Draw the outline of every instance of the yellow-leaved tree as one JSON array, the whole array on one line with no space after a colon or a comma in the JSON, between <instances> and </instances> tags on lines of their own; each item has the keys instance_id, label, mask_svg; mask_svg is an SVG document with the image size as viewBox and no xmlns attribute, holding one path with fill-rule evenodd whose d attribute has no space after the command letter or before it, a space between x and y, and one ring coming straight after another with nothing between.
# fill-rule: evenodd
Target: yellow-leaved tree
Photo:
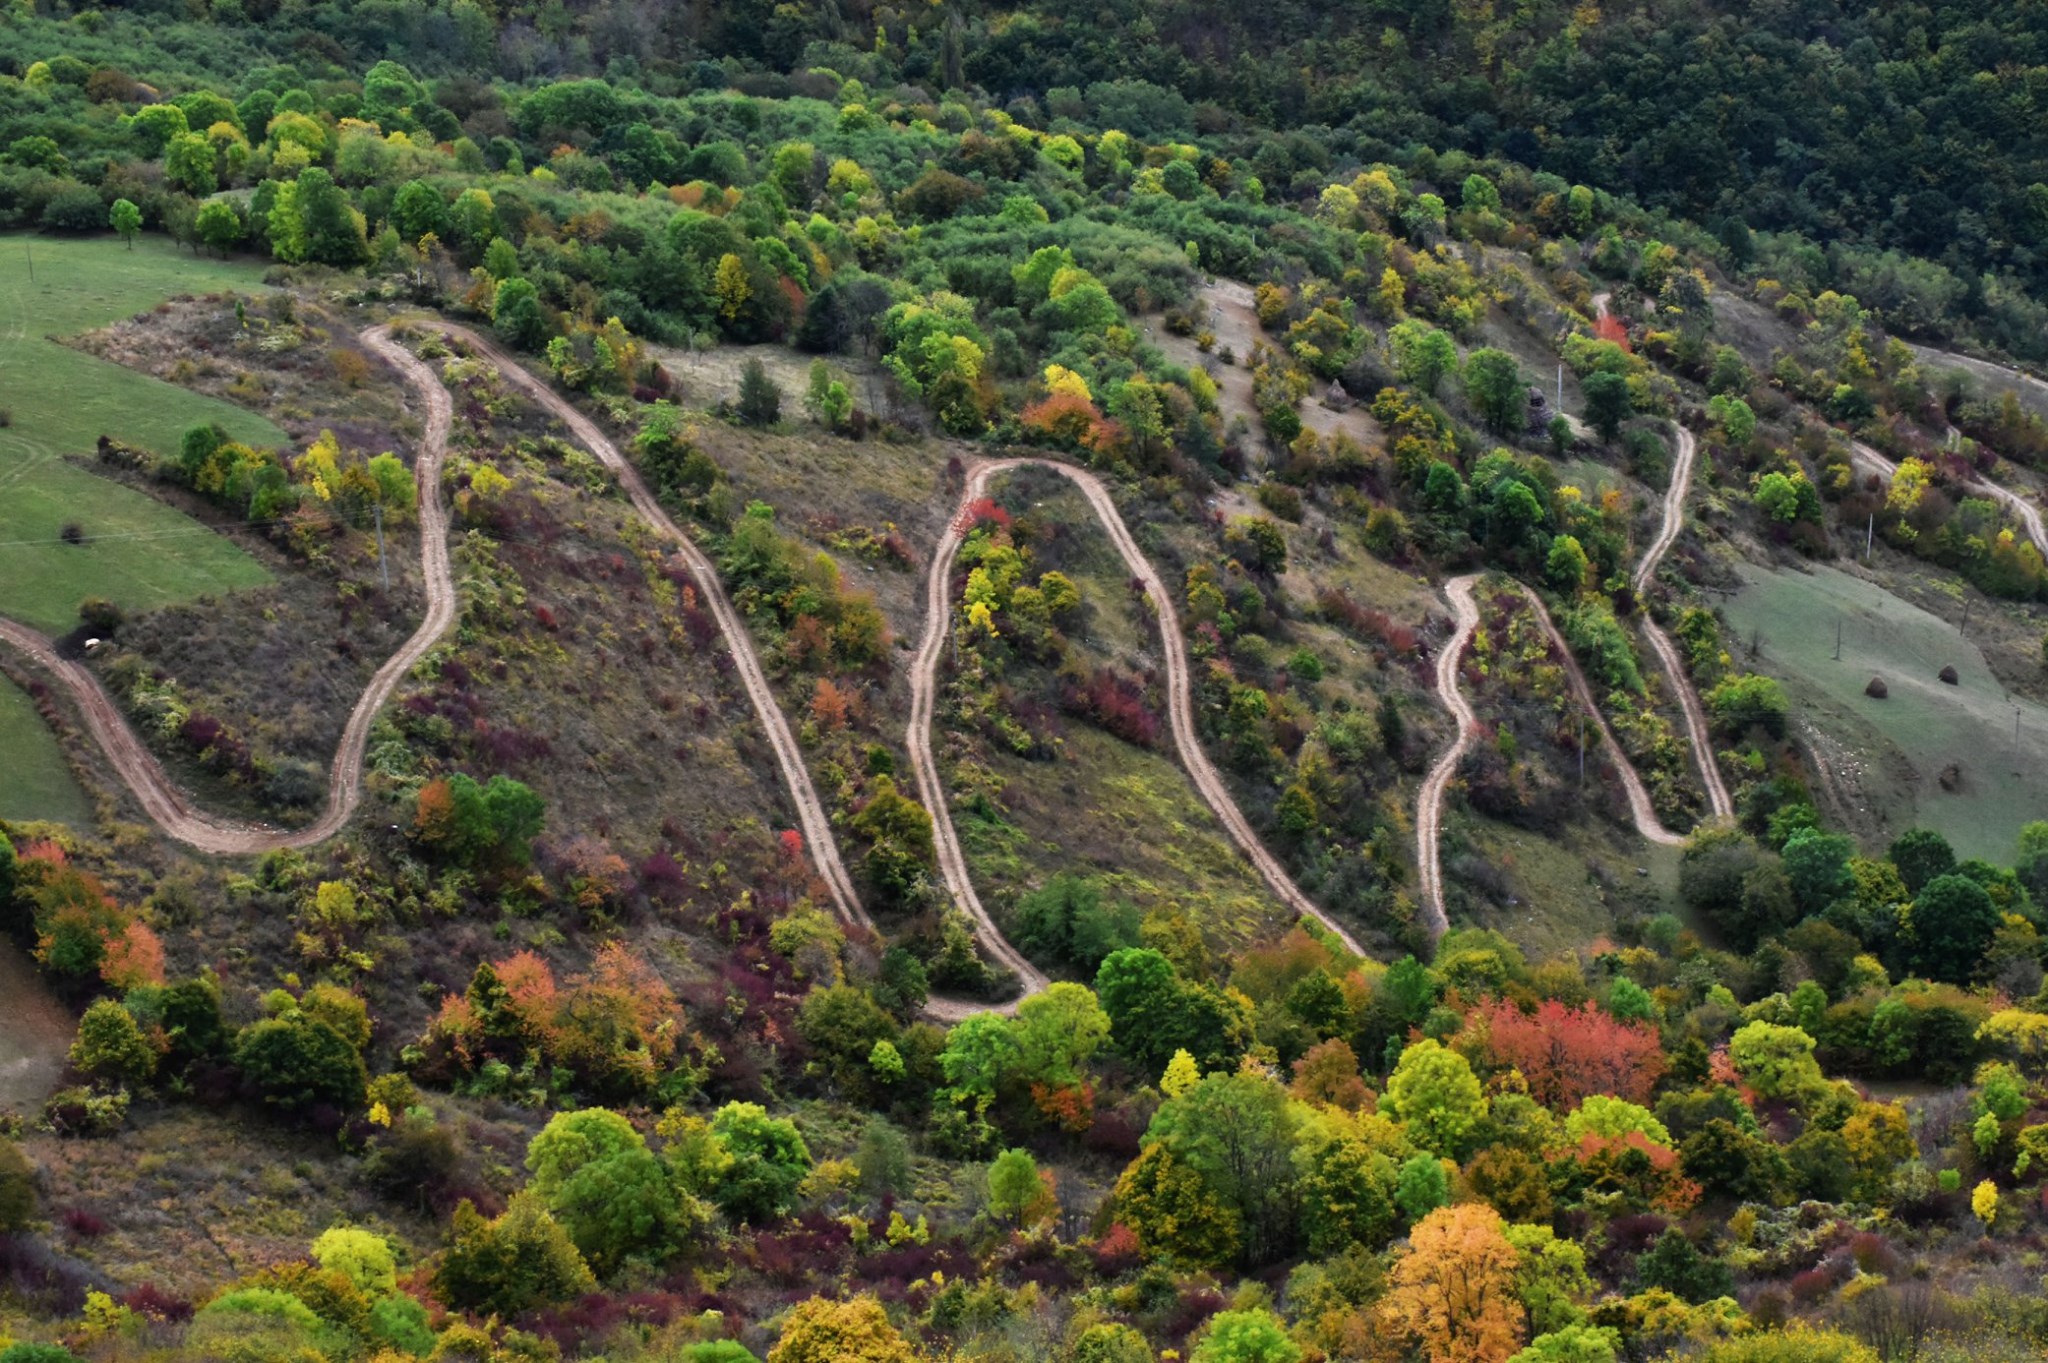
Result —
<instances>
[{"instance_id":1,"label":"yellow-leaved tree","mask_svg":"<svg viewBox=\"0 0 2048 1363\"><path fill-rule=\"evenodd\" d=\"M1437 1208L1413 1229L1409 1252L1394 1266L1383 1310L1390 1325L1414 1339L1430 1363L1501 1363L1519 1349L1526 1315L1516 1292L1515 1273L1521 1258L1504 1234L1502 1217L1489 1205L1469 1204Z\"/></svg>"},{"instance_id":2,"label":"yellow-leaved tree","mask_svg":"<svg viewBox=\"0 0 2048 1363\"><path fill-rule=\"evenodd\" d=\"M880 1303L868 1295L841 1301L813 1298L798 1304L785 1319L780 1338L768 1356L768 1363L916 1363L916 1352L893 1327Z\"/></svg>"}]
</instances>

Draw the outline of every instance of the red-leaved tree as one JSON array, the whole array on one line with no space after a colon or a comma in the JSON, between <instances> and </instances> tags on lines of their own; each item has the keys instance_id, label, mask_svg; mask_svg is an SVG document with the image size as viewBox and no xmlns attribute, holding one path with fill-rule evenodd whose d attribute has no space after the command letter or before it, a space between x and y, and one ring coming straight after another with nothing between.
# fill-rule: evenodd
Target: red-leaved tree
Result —
<instances>
[{"instance_id":1,"label":"red-leaved tree","mask_svg":"<svg viewBox=\"0 0 2048 1363\"><path fill-rule=\"evenodd\" d=\"M1638 1103L1646 1103L1666 1064L1657 1035L1641 1024L1620 1021L1591 1005L1569 1008L1554 999L1543 1002L1532 1015L1501 999L1482 1007L1477 1018L1486 1027L1488 1050L1495 1065L1516 1067L1527 1080L1532 1097L1557 1110L1569 1109L1591 1094L1606 1094Z\"/></svg>"}]
</instances>

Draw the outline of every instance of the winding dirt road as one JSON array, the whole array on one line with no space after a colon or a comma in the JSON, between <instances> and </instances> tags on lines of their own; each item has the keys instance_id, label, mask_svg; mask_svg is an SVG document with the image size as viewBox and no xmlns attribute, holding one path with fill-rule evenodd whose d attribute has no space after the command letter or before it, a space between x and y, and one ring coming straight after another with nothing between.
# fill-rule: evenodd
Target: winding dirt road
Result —
<instances>
[{"instance_id":1,"label":"winding dirt road","mask_svg":"<svg viewBox=\"0 0 2048 1363\"><path fill-rule=\"evenodd\" d=\"M1672 640L1646 610L1641 613L1642 627L1680 705L1712 817L1733 818L1734 808L1716 759L1704 710ZM1683 529L1685 500L1690 487L1697 451L1696 437L1683 424L1673 422L1679 453L1666 491L1661 529L1637 566L1632 585L1639 600L1645 595L1661 562Z\"/></svg>"},{"instance_id":2,"label":"winding dirt road","mask_svg":"<svg viewBox=\"0 0 2048 1363\"><path fill-rule=\"evenodd\" d=\"M672 542L710 608L775 756L812 860L842 920L873 932L875 926L862 906L839 851L826 810L814 786L800 750L770 686L743 622L730 602L715 565L664 511L628 460L593 422L493 343L466 328L436 320L431 326L464 342L557 419L616 476L637 512L660 534Z\"/></svg>"},{"instance_id":3,"label":"winding dirt road","mask_svg":"<svg viewBox=\"0 0 2048 1363\"><path fill-rule=\"evenodd\" d=\"M1974 474L1966 486L1970 491L1983 493L2002 503L2018 517L2032 541L2044 556L2048 558L2048 529L2039 510L2031 502L2001 485ZM1866 443L1851 440L1852 464L1859 463L1888 482L1897 475L1898 465Z\"/></svg>"},{"instance_id":4,"label":"winding dirt road","mask_svg":"<svg viewBox=\"0 0 2048 1363\"><path fill-rule=\"evenodd\" d=\"M1130 533L1105 485L1090 472L1050 460L1014 458L979 462L966 480L957 516L928 566L926 626L912 673L913 714L907 736L920 796L933 818L942 876L950 893L975 922L986 948L1019 973L1030 993L1044 987L1044 978L1004 941L975 892L929 743L939 667L950 625L950 570L964 533L963 514L999 474L1026 467L1044 468L1068 479L1082 492L1133 576L1151 599L1162 640L1170 726L1179 756L1202 797L1276 897L1298 916L1315 920L1357 956L1368 955L1354 937L1307 898L1257 836L1202 747L1195 723L1186 647L1170 593Z\"/></svg>"},{"instance_id":5,"label":"winding dirt road","mask_svg":"<svg viewBox=\"0 0 2048 1363\"><path fill-rule=\"evenodd\" d=\"M302 829L287 831L213 817L196 809L126 723L116 703L84 665L62 657L49 637L16 622L0 619L0 637L52 675L68 690L92 735L150 819L173 838L205 853L243 855L314 844L334 836L352 817L360 801L362 761L371 725L401 680L455 621L455 592L449 564L446 514L439 491L452 410L451 398L431 370L393 340L386 325L362 332L362 343L401 373L424 405L426 422L415 466L427 611L413 635L376 671L351 712L330 769L326 807L319 819Z\"/></svg>"},{"instance_id":6,"label":"winding dirt road","mask_svg":"<svg viewBox=\"0 0 2048 1363\"><path fill-rule=\"evenodd\" d=\"M1423 909L1434 937L1448 930L1441 866L1442 805L1448 786L1476 733L1477 719L1457 685L1458 664L1479 620L1472 589L1479 575L1464 575L1443 584L1453 610L1454 632L1437 658L1435 684L1440 701L1458 722L1457 737L1433 764L1418 795L1416 840ZM1640 777L1614 737L1574 657L1538 596L1526 586L1515 584L1544 627L1562 663L1579 705L1592 716L1617 770L1638 832L1647 840L1665 845L1681 845L1685 839L1663 827ZM1676 650L1666 633L1644 612L1644 630L1679 701L1713 816L1733 817L1733 805L1716 763L1704 711ZM1696 439L1682 424L1674 423L1679 452L1665 496L1660 530L1639 563L1632 582L1638 597L1647 589L1662 559L1679 536L1697 451ZM1597 318L1607 317L1611 295L1602 291L1591 298Z\"/></svg>"},{"instance_id":7,"label":"winding dirt road","mask_svg":"<svg viewBox=\"0 0 2048 1363\"><path fill-rule=\"evenodd\" d=\"M371 725L401 680L435 644L455 620L456 596L447 545L447 522L440 486L452 416L451 396L431 369L395 341L387 324L362 333L364 345L400 372L426 409L426 421L415 469L421 522L422 566L429 609L416 632L379 669L353 708L331 767L327 808L314 824L289 832L215 818L196 810L124 720L116 704L86 668L59 655L51 639L14 622L0 619L0 637L56 677L75 700L92 734L152 821L173 838L206 853L242 855L319 843L339 832L360 805L363 756ZM618 478L638 513L675 545L712 612L775 754L814 862L844 920L872 930L841 858L825 811L745 629L723 589L714 565L663 511L627 460L593 423L485 338L453 323L422 324L463 342L554 416Z\"/></svg>"},{"instance_id":8,"label":"winding dirt road","mask_svg":"<svg viewBox=\"0 0 2048 1363\"><path fill-rule=\"evenodd\" d=\"M1478 624L1478 610L1471 592L1480 575L1470 574L1448 580L1443 586L1454 612L1455 630L1436 659L1436 689L1441 702L1451 713L1459 726L1453 742L1430 768L1418 798L1417 851L1423 906L1433 940L1442 936L1448 929L1442 884L1441 859L1441 818L1444 795L1457 767L1470 748L1477 729L1477 719L1458 686L1457 673L1460 660Z\"/></svg>"},{"instance_id":9,"label":"winding dirt road","mask_svg":"<svg viewBox=\"0 0 2048 1363\"><path fill-rule=\"evenodd\" d=\"M1448 580L1443 587L1453 607L1455 629L1436 661L1436 686L1440 700L1458 721L1458 733L1452 745L1434 762L1418 797L1417 858L1421 873L1424 907L1433 934L1440 936L1448 927L1443 895L1440 849L1442 803L1450 781L1477 732L1477 719L1458 686L1458 664L1478 624L1478 610L1472 592L1481 575L1471 574ZM1583 673L1540 598L1524 584L1512 583L1536 616L1561 664L1578 706L1591 717L1624 790L1636 830L1645 840L1668 846L1683 845L1685 838L1666 829L1657 818L1650 796L1599 709Z\"/></svg>"}]
</instances>

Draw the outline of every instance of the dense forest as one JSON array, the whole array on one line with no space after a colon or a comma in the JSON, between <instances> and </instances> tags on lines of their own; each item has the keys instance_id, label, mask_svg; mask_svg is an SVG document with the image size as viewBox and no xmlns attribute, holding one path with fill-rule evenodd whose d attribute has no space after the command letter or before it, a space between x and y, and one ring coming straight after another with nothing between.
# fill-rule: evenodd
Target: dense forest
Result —
<instances>
[{"instance_id":1,"label":"dense forest","mask_svg":"<svg viewBox=\"0 0 2048 1363\"><path fill-rule=\"evenodd\" d=\"M1979 3L1870 7L1835 4L1525 4L1497 14L1494 6L1284 3L1249 12L1226 5L1167 3L903 6L833 3L508 6L372 3L216 6L196 25L182 7L120 6L90 12L60 41L38 24L18 25L9 56L21 70L37 57L118 55L155 73L217 76L280 61L322 80L395 57L428 76L496 74L519 82L596 75L665 95L732 86L765 96L792 93L790 75L820 67L871 85L977 90L1031 127L1078 119L1150 140L1211 139L1283 195L1328 169L1330 157L1402 161L1422 146L1498 157L1633 198L1716 233L1732 267L1763 262L1767 274L1811 291L1832 287L1915 310L1914 329L1937 336L1971 325L2013 352L2041 357L2042 316L2031 307L2048 287L2048 147L2040 134L2048 39L2031 8ZM0 142L33 130L28 109L9 109Z\"/></svg>"}]
</instances>

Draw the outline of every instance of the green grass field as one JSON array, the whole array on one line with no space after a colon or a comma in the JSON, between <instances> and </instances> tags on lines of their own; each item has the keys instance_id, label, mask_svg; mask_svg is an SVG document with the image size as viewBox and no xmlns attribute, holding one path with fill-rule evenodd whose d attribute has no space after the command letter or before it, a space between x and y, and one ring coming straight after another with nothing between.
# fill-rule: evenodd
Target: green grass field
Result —
<instances>
[{"instance_id":1,"label":"green grass field","mask_svg":"<svg viewBox=\"0 0 2048 1363\"><path fill-rule=\"evenodd\" d=\"M173 450L184 428L211 419L247 442L281 445L286 435L261 416L89 356L47 338L73 336L151 307L172 294L260 288L253 268L185 256L161 238L142 238L131 253L116 239L76 240L0 237L0 405L12 419L0 432L0 612L49 631L62 631L74 624L80 599L102 595L134 611L264 583L269 574L247 554L175 510L64 462L64 455L90 453L101 433L159 451ZM83 546L60 543L60 529L75 521L89 538Z\"/></svg>"},{"instance_id":2,"label":"green grass field","mask_svg":"<svg viewBox=\"0 0 2048 1363\"><path fill-rule=\"evenodd\" d=\"M0 768L5 770L5 779L0 781L0 820L52 820L83 828L90 823L91 810L86 797L76 781L53 735L48 731L29 696L11 682L0 677Z\"/></svg>"},{"instance_id":3,"label":"green grass field","mask_svg":"<svg viewBox=\"0 0 2048 1363\"><path fill-rule=\"evenodd\" d=\"M1744 588L1725 608L1739 663L1778 677L1787 687L1799 721L1827 737L1828 746L1852 755L1831 773L1846 797L1864 803L1874 828L1893 835L1916 824L1941 831L1962 855L2009 863L2021 824L2048 816L2048 707L2009 696L1990 671L1980 651L1951 624L1845 572L1826 568L1800 573L1743 566ZM1959 789L1943 790L1938 775L1953 763L1962 775ZM1872 676L1884 678L1890 693L1884 701L1863 695ZM1762 657L1751 664L1746 650L1753 630L1762 634ZM1954 665L1961 684L1950 687L1937 679L1942 666ZM1833 659L1837 620L1842 623L1841 660Z\"/></svg>"}]
</instances>

